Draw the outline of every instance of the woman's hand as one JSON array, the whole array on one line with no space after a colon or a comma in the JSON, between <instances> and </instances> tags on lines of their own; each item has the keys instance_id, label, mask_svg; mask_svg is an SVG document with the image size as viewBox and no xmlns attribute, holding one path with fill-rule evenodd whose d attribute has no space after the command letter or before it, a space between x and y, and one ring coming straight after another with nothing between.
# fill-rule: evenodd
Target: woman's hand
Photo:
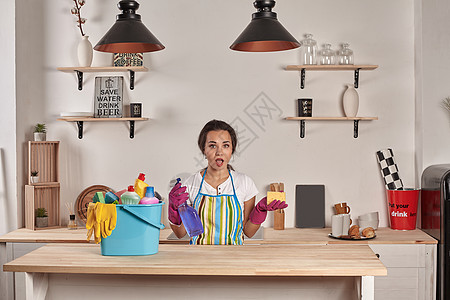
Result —
<instances>
[{"instance_id":1,"label":"woman's hand","mask_svg":"<svg viewBox=\"0 0 450 300\"><path fill-rule=\"evenodd\" d=\"M181 187L181 183L177 183L172 189L169 194L169 202L168 211L169 219L172 224L179 225L182 223L180 216L178 212L178 207L187 200L189 199L189 195L186 191L186 186Z\"/></svg>"},{"instance_id":2,"label":"woman's hand","mask_svg":"<svg viewBox=\"0 0 450 300\"><path fill-rule=\"evenodd\" d=\"M255 207L250 214L249 219L253 224L258 225L259 225L265 221L267 215L267 211L273 211L279 209L283 209L287 207L288 205L284 202L279 200L275 200L273 201L269 204L267 204L267 198L265 197L261 199Z\"/></svg>"}]
</instances>

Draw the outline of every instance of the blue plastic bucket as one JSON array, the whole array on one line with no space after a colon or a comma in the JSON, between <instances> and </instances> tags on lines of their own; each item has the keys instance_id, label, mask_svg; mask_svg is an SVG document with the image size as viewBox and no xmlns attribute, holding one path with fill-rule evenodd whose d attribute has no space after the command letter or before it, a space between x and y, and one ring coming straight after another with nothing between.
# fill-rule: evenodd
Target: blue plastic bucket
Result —
<instances>
[{"instance_id":1,"label":"blue plastic bucket","mask_svg":"<svg viewBox=\"0 0 450 300\"><path fill-rule=\"evenodd\" d=\"M116 205L117 215L117 219L116 226L111 235L106 238L102 238L101 245L101 254L107 256L119 256L150 255L158 253L160 230L165 227L161 222L162 205L165 203L161 202L156 204L140 205Z\"/></svg>"}]
</instances>

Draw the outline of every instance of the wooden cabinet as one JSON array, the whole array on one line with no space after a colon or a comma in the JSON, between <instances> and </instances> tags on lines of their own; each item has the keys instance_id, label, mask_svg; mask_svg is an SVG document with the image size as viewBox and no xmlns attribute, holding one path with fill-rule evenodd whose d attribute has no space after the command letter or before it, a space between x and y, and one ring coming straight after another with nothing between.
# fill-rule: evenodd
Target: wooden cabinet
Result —
<instances>
[{"instance_id":1,"label":"wooden cabinet","mask_svg":"<svg viewBox=\"0 0 450 300\"><path fill-rule=\"evenodd\" d=\"M436 245L415 244L413 245L387 244L370 244L371 248L388 270L388 277L375 277L375 300L423 300L436 299L436 293L434 284L436 273Z\"/></svg>"},{"instance_id":2,"label":"wooden cabinet","mask_svg":"<svg viewBox=\"0 0 450 300\"><path fill-rule=\"evenodd\" d=\"M59 141L48 141L38 142L28 141L28 183L25 187L25 227L33 230L60 227L60 194L59 171ZM48 227L44 227L40 228L36 227L35 212L36 208L46 208L48 215ZM38 172L39 182L32 182L31 177L32 170Z\"/></svg>"}]
</instances>

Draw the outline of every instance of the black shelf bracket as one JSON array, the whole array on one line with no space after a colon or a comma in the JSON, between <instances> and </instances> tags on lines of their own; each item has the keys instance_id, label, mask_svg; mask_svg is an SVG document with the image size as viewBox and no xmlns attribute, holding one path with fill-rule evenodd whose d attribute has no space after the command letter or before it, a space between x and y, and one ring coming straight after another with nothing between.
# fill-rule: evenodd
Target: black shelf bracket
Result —
<instances>
[{"instance_id":1,"label":"black shelf bracket","mask_svg":"<svg viewBox=\"0 0 450 300\"><path fill-rule=\"evenodd\" d=\"M303 67L300 71L300 88L303 89L304 89L305 85L306 69L304 68ZM358 68L354 70L354 88L358 88L359 86L359 75L361 68Z\"/></svg>"},{"instance_id":2,"label":"black shelf bracket","mask_svg":"<svg viewBox=\"0 0 450 300\"><path fill-rule=\"evenodd\" d=\"M80 90L80 92L83 88L83 72L81 71L75 70L77 74L78 86L78 90ZM130 89L133 90L134 90L135 80L135 71L131 70L129 70L130 74Z\"/></svg>"},{"instance_id":3,"label":"black shelf bracket","mask_svg":"<svg viewBox=\"0 0 450 300\"><path fill-rule=\"evenodd\" d=\"M304 138L305 136L305 120L300 120L300 138Z\"/></svg>"},{"instance_id":4,"label":"black shelf bracket","mask_svg":"<svg viewBox=\"0 0 450 300\"><path fill-rule=\"evenodd\" d=\"M304 138L305 136L305 120L300 120L300 138ZM353 137L356 138L358 138L358 134L359 120L354 120L354 133Z\"/></svg>"},{"instance_id":5,"label":"black shelf bracket","mask_svg":"<svg viewBox=\"0 0 450 300\"><path fill-rule=\"evenodd\" d=\"M134 90L135 75L135 71L131 70L129 71L130 73L130 89L133 90Z\"/></svg>"},{"instance_id":6,"label":"black shelf bracket","mask_svg":"<svg viewBox=\"0 0 450 300\"><path fill-rule=\"evenodd\" d=\"M76 121L78 129L78 138L81 139L83 138L83 121Z\"/></svg>"},{"instance_id":7,"label":"black shelf bracket","mask_svg":"<svg viewBox=\"0 0 450 300\"><path fill-rule=\"evenodd\" d=\"M305 68L302 68L300 72L300 88L303 89L304 89L305 85L305 76L306 72Z\"/></svg>"},{"instance_id":8,"label":"black shelf bracket","mask_svg":"<svg viewBox=\"0 0 450 300\"><path fill-rule=\"evenodd\" d=\"M76 121L78 132L78 138L81 139L83 138L83 121ZM135 120L129 120L130 126L130 139L133 139L135 135Z\"/></svg>"},{"instance_id":9,"label":"black shelf bracket","mask_svg":"<svg viewBox=\"0 0 450 300\"><path fill-rule=\"evenodd\" d=\"M130 122L130 139L133 139L134 138L135 126L135 121L132 120L128 122Z\"/></svg>"},{"instance_id":10,"label":"black shelf bracket","mask_svg":"<svg viewBox=\"0 0 450 300\"><path fill-rule=\"evenodd\" d=\"M81 91L83 87L83 72L76 70L78 81L78 90L80 90Z\"/></svg>"},{"instance_id":11,"label":"black shelf bracket","mask_svg":"<svg viewBox=\"0 0 450 300\"><path fill-rule=\"evenodd\" d=\"M358 138L358 128L359 120L354 120L354 138Z\"/></svg>"},{"instance_id":12,"label":"black shelf bracket","mask_svg":"<svg viewBox=\"0 0 450 300\"><path fill-rule=\"evenodd\" d=\"M359 84L359 74L360 68L356 68L358 69L355 69L354 74L354 88L358 88Z\"/></svg>"}]
</instances>

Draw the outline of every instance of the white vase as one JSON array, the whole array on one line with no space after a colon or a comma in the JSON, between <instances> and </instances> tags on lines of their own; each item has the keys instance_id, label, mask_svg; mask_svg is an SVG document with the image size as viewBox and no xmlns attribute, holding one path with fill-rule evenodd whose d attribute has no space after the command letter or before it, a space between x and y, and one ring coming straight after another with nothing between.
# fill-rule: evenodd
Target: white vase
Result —
<instances>
[{"instance_id":1,"label":"white vase","mask_svg":"<svg viewBox=\"0 0 450 300\"><path fill-rule=\"evenodd\" d=\"M78 62L80 67L90 67L92 62L93 54L93 49L92 45L89 40L89 36L82 36L82 38L78 45L77 51L78 57Z\"/></svg>"},{"instance_id":2,"label":"white vase","mask_svg":"<svg viewBox=\"0 0 450 300\"><path fill-rule=\"evenodd\" d=\"M358 111L359 105L359 96L356 90L351 84L347 85L347 89L344 93L343 98L343 107L346 117L356 117Z\"/></svg>"},{"instance_id":3,"label":"white vase","mask_svg":"<svg viewBox=\"0 0 450 300\"><path fill-rule=\"evenodd\" d=\"M39 176L31 176L31 183L33 183L34 184L39 182Z\"/></svg>"}]
</instances>

